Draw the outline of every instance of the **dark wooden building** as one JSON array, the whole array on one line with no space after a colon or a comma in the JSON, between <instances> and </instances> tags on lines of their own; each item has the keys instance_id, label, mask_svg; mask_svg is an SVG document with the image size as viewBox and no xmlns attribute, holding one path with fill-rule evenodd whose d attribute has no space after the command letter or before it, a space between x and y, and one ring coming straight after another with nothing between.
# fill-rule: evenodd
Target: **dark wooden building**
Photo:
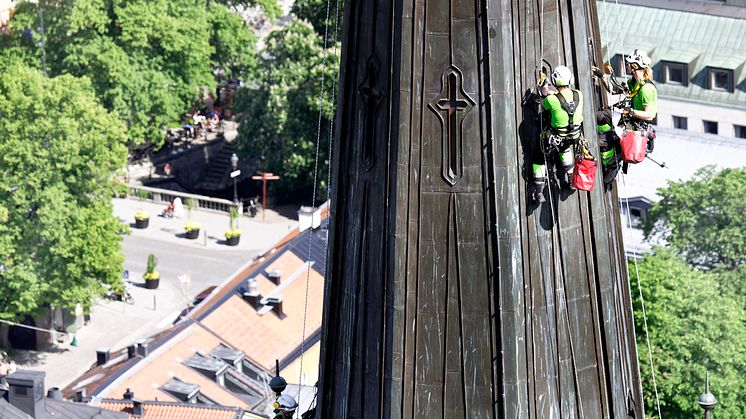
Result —
<instances>
[{"instance_id":1,"label":"dark wooden building","mask_svg":"<svg viewBox=\"0 0 746 419\"><path fill-rule=\"evenodd\" d=\"M593 192L559 193L556 183L550 188L551 199L538 206L529 197L530 167L528 160L538 132L535 110L521 100L535 85L542 58L552 65L568 65L575 73L576 87L585 93L584 134L598 157L598 147L593 123L600 96L590 74L591 64L602 62L595 0L471 0L358 0L345 2L343 47L336 141L333 154L332 209L318 414L317 418L643 418L640 381L615 188L605 190L599 179Z\"/></svg>"}]
</instances>

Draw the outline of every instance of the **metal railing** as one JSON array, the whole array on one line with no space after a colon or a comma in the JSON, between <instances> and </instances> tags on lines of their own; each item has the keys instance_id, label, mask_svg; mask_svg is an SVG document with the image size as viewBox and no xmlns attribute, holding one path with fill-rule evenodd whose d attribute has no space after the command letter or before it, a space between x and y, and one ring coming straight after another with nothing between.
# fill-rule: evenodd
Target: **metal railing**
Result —
<instances>
[{"instance_id":1,"label":"metal railing","mask_svg":"<svg viewBox=\"0 0 746 419\"><path fill-rule=\"evenodd\" d=\"M219 198L215 198L199 195L138 185L129 184L130 195L143 200L158 203L165 203L172 202L175 198L179 197L186 206L186 199L192 199L194 203L194 209L218 213L230 213L231 208L236 208L238 215L242 213L242 207L231 201Z\"/></svg>"}]
</instances>

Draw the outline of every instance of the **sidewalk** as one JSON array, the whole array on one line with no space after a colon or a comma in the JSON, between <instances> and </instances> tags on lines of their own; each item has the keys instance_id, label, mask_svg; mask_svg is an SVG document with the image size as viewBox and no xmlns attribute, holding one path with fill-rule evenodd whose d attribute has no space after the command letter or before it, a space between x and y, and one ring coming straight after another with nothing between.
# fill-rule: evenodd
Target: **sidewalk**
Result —
<instances>
[{"instance_id":1,"label":"sidewalk","mask_svg":"<svg viewBox=\"0 0 746 419\"><path fill-rule=\"evenodd\" d=\"M203 226L199 239L191 240L181 237L185 220L164 218L157 216L164 205L129 199L114 199L114 215L126 224L134 224L134 213L142 208L152 214L148 229L131 229L131 234L123 238L124 266L129 268L134 304L130 305L122 302L100 300L92 307L91 321L75 333L78 346L71 346L71 336L63 336L62 341L43 351L16 351L13 357L19 368L46 371L46 388L65 386L88 370L95 361L97 348L118 349L170 326L178 314L199 291L210 285L217 285L230 278L257 255L270 248L298 223L268 210L265 222L261 221L261 211L256 218L241 217L239 224L242 234L240 244L234 247L223 244L225 231L228 227L229 219L227 215L194 210L191 217ZM158 252L160 261L158 267L162 275L160 286L155 291L140 287L145 258L143 253ZM176 275L189 264L203 266L201 273L193 269L191 286L186 293Z\"/></svg>"},{"instance_id":2,"label":"sidewalk","mask_svg":"<svg viewBox=\"0 0 746 419\"><path fill-rule=\"evenodd\" d=\"M224 250L262 251L270 246L297 224L297 220L291 220L269 209L263 217L261 207L256 217L252 218L245 215L239 217L238 224L241 231L241 238L238 246L229 246L225 244L224 234L229 228L230 219L228 214L224 214L195 210L191 214L191 219L201 225L200 235L197 239L191 240L184 237L184 226L188 217L185 210L185 217L181 219L175 218L164 218L159 215L167 204L155 204L151 202L129 198L127 199L114 199L114 215L119 218L122 223L130 225L132 236L145 236L165 242L186 246ZM141 209L147 211L150 215L149 227L145 229L138 229L134 227L134 214ZM276 237L273 241L267 242L266 237Z\"/></svg>"}]
</instances>

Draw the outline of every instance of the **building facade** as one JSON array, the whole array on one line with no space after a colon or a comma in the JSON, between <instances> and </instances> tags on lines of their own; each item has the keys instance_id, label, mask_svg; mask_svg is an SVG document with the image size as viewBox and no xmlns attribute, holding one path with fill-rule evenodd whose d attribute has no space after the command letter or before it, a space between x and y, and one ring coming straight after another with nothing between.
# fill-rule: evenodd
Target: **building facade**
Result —
<instances>
[{"instance_id":1,"label":"building facade","mask_svg":"<svg viewBox=\"0 0 746 419\"><path fill-rule=\"evenodd\" d=\"M651 57L656 86L659 93L658 126L746 140L746 1L719 1L621 0L617 2L598 1L598 10L603 46L603 62L611 62L617 75L624 75L623 56L636 48L643 50Z\"/></svg>"}]
</instances>

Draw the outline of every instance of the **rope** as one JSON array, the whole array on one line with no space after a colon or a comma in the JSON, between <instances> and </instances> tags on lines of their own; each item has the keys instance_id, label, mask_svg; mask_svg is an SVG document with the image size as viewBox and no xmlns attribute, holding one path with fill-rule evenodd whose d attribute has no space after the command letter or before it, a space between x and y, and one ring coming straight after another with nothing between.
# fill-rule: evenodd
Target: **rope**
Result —
<instances>
[{"instance_id":1,"label":"rope","mask_svg":"<svg viewBox=\"0 0 746 419\"><path fill-rule=\"evenodd\" d=\"M578 379L578 374L576 358L570 324L569 313L569 307L565 287L565 282L566 276L564 266L564 259L562 256L562 246L559 244L560 255L559 256L560 274L562 275L563 293L563 299L558 294L558 287L559 281L556 275L554 275L555 281L554 289L557 303L556 310L559 310L563 301L565 307L564 314L564 318L567 328L567 333L573 370L573 377L576 390L575 394L577 406L581 418L584 417L583 408L580 399L580 387ZM549 170L546 154L542 151L542 155L546 177L546 184L549 191L549 202L551 218L554 222L555 217L554 194L549 174L553 172ZM543 21L544 9L544 0L541 0L540 7L539 24L541 40L540 57L540 63L543 63L544 57ZM556 13L557 51L557 57L560 58L560 14L558 8ZM559 358L559 330L557 329L555 333L555 351ZM544 132L542 112L543 112L543 105L540 110L539 119L540 133ZM557 366L558 378L560 374L558 361ZM559 327L559 321L555 320L555 325Z\"/></svg>"},{"instance_id":2,"label":"rope","mask_svg":"<svg viewBox=\"0 0 746 419\"><path fill-rule=\"evenodd\" d=\"M314 169L314 177L311 207L315 208L318 183L318 167L322 119L323 115L323 111L325 87L325 73L323 70L326 67L328 54L328 32L329 26L330 4L331 0L327 0L326 5L326 11L323 52L323 63L321 85L318 99L319 105L319 110L317 126ZM300 401L300 394L302 385L303 369L303 364L305 347L309 288L310 282L312 241L313 240L312 226L309 232L307 259L307 271L305 287L305 294L302 333L300 349L300 364L298 386L298 401ZM329 134L330 149L331 147L331 138L332 134L330 130ZM335 16L335 32L337 27L337 16ZM338 4L336 8L338 13ZM326 251L324 258L326 260ZM336 43L336 36L334 42ZM326 262L324 260L324 267Z\"/></svg>"},{"instance_id":3,"label":"rope","mask_svg":"<svg viewBox=\"0 0 746 419\"><path fill-rule=\"evenodd\" d=\"M14 322L2 319L0 319L0 323L4 323L13 326L25 328L43 332L48 333L52 335L57 334L67 335L71 336L75 334L66 332L62 331L59 331L51 329L45 329L37 327Z\"/></svg>"},{"instance_id":4,"label":"rope","mask_svg":"<svg viewBox=\"0 0 746 419\"><path fill-rule=\"evenodd\" d=\"M633 247L633 261L635 270L635 274L642 311L643 317L645 335L648 353L649 362L655 394L656 406L659 418L662 419L658 389L652 354L652 350L649 335L646 312L639 274L637 259L637 251ZM625 197L627 228L630 232L632 228L628 197L626 193L626 175L622 174L623 193L625 193Z\"/></svg>"}]
</instances>

